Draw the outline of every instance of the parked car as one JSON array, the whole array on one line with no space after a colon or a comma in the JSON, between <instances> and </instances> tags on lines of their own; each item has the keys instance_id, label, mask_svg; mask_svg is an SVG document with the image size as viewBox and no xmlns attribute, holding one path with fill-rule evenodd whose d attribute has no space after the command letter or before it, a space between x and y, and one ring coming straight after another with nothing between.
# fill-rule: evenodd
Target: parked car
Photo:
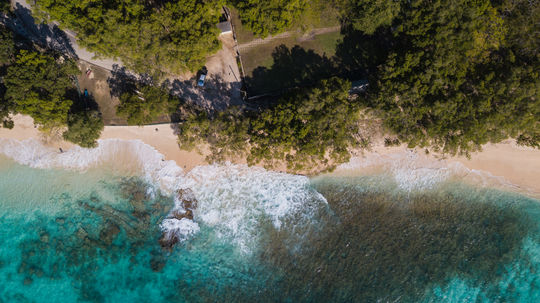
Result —
<instances>
[{"instance_id":1,"label":"parked car","mask_svg":"<svg viewBox=\"0 0 540 303\"><path fill-rule=\"evenodd\" d=\"M204 71L200 74L197 84L199 87L203 87L205 83L206 76L206 72Z\"/></svg>"}]
</instances>

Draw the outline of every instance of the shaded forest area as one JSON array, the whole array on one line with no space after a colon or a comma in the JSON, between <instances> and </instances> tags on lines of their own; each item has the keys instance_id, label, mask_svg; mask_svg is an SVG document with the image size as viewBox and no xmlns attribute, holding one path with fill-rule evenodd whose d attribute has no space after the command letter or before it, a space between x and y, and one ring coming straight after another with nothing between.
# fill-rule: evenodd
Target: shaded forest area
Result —
<instances>
[{"instance_id":1,"label":"shaded forest area","mask_svg":"<svg viewBox=\"0 0 540 303\"><path fill-rule=\"evenodd\" d=\"M540 3L532 1L453 1L447 0L427 1L423 0L409 1L347 0L334 2L341 11L343 41L338 44L335 56L328 58L298 47L277 47L274 53L274 65L254 71L251 81L276 82L284 87L297 87L270 103L270 107L256 112L232 112L203 118L197 115L190 117L181 127L180 141L187 147L193 146L193 140L208 144L214 148L212 156L235 154L240 150L246 151L253 163L286 163L290 170L310 171L309 167L297 168L295 162L303 162L302 150L329 168L348 159L348 154L342 157L341 151L366 142L371 138L358 138L359 129L348 123L321 124L320 117L326 115L337 121L357 121L361 113L367 113L373 118L382 119L386 131L398 138L392 142L406 142L409 147L420 147L440 153L469 155L488 142L499 142L510 137L517 139L519 144L539 147L540 139L539 61ZM351 105L355 114L339 109L339 102L327 107L326 97L317 93L322 89L347 94L350 87L320 80L336 75L346 79L369 79L369 88L356 99L346 98L341 101ZM263 151L256 146L262 136L267 147ZM304 149L314 143L324 145L319 149ZM196 123L213 128L209 133L208 127L195 128ZM268 122L263 128L259 127L261 119ZM321 135L307 136L312 131ZM321 136L329 139L320 142ZM332 136L323 135L328 130ZM278 118L277 111L284 113Z\"/></svg>"}]
</instances>

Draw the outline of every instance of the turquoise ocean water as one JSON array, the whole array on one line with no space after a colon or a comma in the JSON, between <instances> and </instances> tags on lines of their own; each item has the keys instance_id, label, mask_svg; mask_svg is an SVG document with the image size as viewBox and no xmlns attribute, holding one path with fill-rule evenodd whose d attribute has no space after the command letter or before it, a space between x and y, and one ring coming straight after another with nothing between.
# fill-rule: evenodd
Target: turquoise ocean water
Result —
<instances>
[{"instance_id":1,"label":"turquoise ocean water","mask_svg":"<svg viewBox=\"0 0 540 303\"><path fill-rule=\"evenodd\" d=\"M159 241L163 234L163 223L175 206L175 193L164 190L146 177L97 167L80 170L56 168L32 168L0 155L0 302L540 302L540 200L491 188L479 188L454 180L447 180L429 188L410 191L402 190L389 175L301 177L269 172L259 169L231 165L202 167L183 177L181 186L192 190L197 201L192 227L172 249L162 248Z\"/></svg>"}]
</instances>

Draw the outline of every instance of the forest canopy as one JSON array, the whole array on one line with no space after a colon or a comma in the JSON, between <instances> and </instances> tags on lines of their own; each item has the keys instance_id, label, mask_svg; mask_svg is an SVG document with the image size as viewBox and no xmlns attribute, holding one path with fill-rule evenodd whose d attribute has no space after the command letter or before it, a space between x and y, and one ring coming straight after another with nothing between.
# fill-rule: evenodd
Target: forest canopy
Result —
<instances>
[{"instance_id":1,"label":"forest canopy","mask_svg":"<svg viewBox=\"0 0 540 303\"><path fill-rule=\"evenodd\" d=\"M104 125L100 115L97 111L89 111L85 102L77 92L75 83L76 77L80 72L74 60L52 53L40 50L27 43L19 40L15 44L15 37L10 30L0 25L0 119L2 127L13 128L15 123L10 116L18 113L31 116L40 130L47 132L62 130L64 139L84 147L95 147Z\"/></svg>"},{"instance_id":2,"label":"forest canopy","mask_svg":"<svg viewBox=\"0 0 540 303\"><path fill-rule=\"evenodd\" d=\"M123 93L120 97L120 103L117 108L117 115L126 119L127 119L128 125L137 125L141 126L152 122L160 116L171 114L177 110L180 103L180 101L177 97L171 96L167 90L159 87L148 85L138 85L136 89Z\"/></svg>"},{"instance_id":3,"label":"forest canopy","mask_svg":"<svg viewBox=\"0 0 540 303\"><path fill-rule=\"evenodd\" d=\"M13 109L17 112L32 116L36 124L39 124L46 127L52 127L65 125L68 112L73 103L72 99L68 96L69 90L74 88L72 77L80 72L74 62L70 60L56 59L48 54L44 54L33 51L20 50L14 63L7 68L7 73L4 79L4 83L7 89L5 96L13 105Z\"/></svg>"},{"instance_id":4,"label":"forest canopy","mask_svg":"<svg viewBox=\"0 0 540 303\"><path fill-rule=\"evenodd\" d=\"M243 25L250 29L253 33L262 37L266 37L270 34L274 34L279 33L291 26L293 22L301 16L308 4L308 0L233 0L233 4L240 12L240 18Z\"/></svg>"},{"instance_id":5,"label":"forest canopy","mask_svg":"<svg viewBox=\"0 0 540 303\"><path fill-rule=\"evenodd\" d=\"M166 1L121 0L100 1L57 0L36 0L34 7L35 13L47 20L56 20L65 28L75 31L80 44L100 56L118 58L130 69L136 72L160 75L164 72L176 74L182 71L195 70L203 66L207 55L214 53L219 49L218 32L216 25L219 21L223 2L219 0L188 0Z\"/></svg>"},{"instance_id":6,"label":"forest canopy","mask_svg":"<svg viewBox=\"0 0 540 303\"><path fill-rule=\"evenodd\" d=\"M398 14L392 13L392 22L384 22L378 30L367 28L364 32L364 41L385 41L382 51L370 53L365 57L365 68L369 70L369 93L364 103L383 119L386 126L411 146L431 147L437 151L453 154L457 153L464 154L477 150L484 144L490 142L499 142L509 137L521 138L520 142L532 145L540 132L540 120L538 35L539 29L538 16L539 2L519 1L507 1L495 6L489 1L414 0L407 2L402 2ZM369 66L369 62L383 62L375 66ZM358 31L358 23L353 23L354 28ZM350 20L356 20L356 11Z\"/></svg>"},{"instance_id":7,"label":"forest canopy","mask_svg":"<svg viewBox=\"0 0 540 303\"><path fill-rule=\"evenodd\" d=\"M233 110L219 113L212 117L202 113L190 116L180 127L179 141L182 148L189 149L202 143L210 144L211 161L225 159L247 153L248 163L253 164L262 164L268 167L279 165L286 165L287 169L293 171L311 172L323 168L332 168L335 164L347 161L350 157L349 149L357 146L363 142L357 135L359 111L358 105L348 101L350 82L334 77L320 82L313 87L299 89L286 94L278 101L278 105L258 113L244 113Z\"/></svg>"},{"instance_id":8,"label":"forest canopy","mask_svg":"<svg viewBox=\"0 0 540 303\"><path fill-rule=\"evenodd\" d=\"M487 143L513 138L520 144L539 147L540 143L540 54L539 24L540 6L539 1L441 0L382 1L374 0L346 0L338 3L341 13L343 40L337 45L336 54L331 60L347 73L345 77L358 80L368 78L369 84L367 91L356 98L347 98L346 82L335 78L321 82L313 88L293 89L271 104L269 108L256 112L229 111L211 116L204 114L189 117L181 126L180 144L185 148L202 142L208 144L214 157L221 155L238 155L238 151L245 149L249 163L286 163L292 171L318 163L342 162L349 158L346 150L365 141L356 137L359 109L365 109L375 118L379 118L388 134L398 137L391 142L405 142L411 147L424 147L428 150L448 154L469 154ZM252 7L263 6L257 1L250 1Z\"/></svg>"}]
</instances>

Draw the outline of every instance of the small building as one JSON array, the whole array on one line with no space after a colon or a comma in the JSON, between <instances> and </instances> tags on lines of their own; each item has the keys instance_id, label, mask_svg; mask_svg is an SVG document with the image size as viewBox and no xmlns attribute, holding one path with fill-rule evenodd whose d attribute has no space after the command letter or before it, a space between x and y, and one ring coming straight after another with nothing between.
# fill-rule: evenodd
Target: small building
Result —
<instances>
[{"instance_id":1,"label":"small building","mask_svg":"<svg viewBox=\"0 0 540 303\"><path fill-rule=\"evenodd\" d=\"M227 20L222 22L221 22L217 24L217 27L220 29L221 33L219 34L225 34L232 33L232 28L231 23Z\"/></svg>"}]
</instances>

